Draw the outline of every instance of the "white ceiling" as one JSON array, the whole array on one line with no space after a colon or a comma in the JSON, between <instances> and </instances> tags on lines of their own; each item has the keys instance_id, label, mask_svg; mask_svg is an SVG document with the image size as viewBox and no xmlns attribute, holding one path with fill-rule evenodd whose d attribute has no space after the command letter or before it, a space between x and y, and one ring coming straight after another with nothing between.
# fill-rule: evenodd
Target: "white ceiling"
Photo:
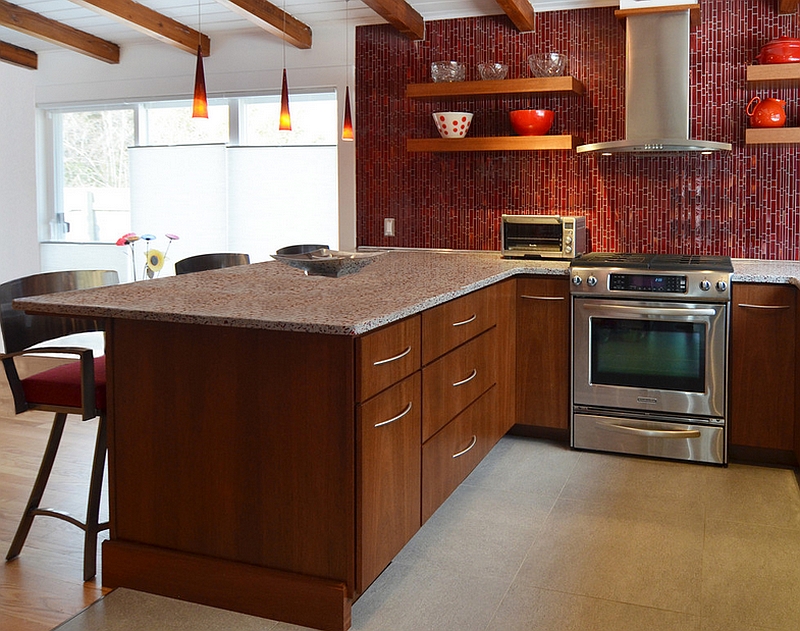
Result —
<instances>
[{"instance_id":1,"label":"white ceiling","mask_svg":"<svg viewBox=\"0 0 800 631\"><path fill-rule=\"evenodd\" d=\"M121 46L152 41L149 37L119 22L67 0L8 0L14 4ZM198 25L198 8L200 13L200 29L212 39L217 34L256 28L252 23L213 0L196 0L139 0L141 4L195 29ZM370 24L381 23L385 21L359 0L271 0L276 6L284 7L287 12L311 27L313 33L314 28L327 23L344 21L347 13L351 24ZM496 0L407 0L426 21L454 18L502 14ZM536 12L558 10L612 6L618 5L618 0L531 0ZM20 33L5 27L0 27L0 40L37 52L56 49L56 45Z\"/></svg>"}]
</instances>

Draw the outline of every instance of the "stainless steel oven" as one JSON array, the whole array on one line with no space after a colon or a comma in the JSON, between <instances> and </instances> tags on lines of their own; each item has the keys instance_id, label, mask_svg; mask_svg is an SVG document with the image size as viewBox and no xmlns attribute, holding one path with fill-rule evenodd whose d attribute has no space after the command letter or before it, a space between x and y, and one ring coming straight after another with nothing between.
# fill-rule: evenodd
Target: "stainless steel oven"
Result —
<instances>
[{"instance_id":1,"label":"stainless steel oven","mask_svg":"<svg viewBox=\"0 0 800 631\"><path fill-rule=\"evenodd\" d=\"M573 447L717 463L726 463L727 376L730 260L722 257L679 257L635 255L610 255L599 253L577 259L571 267L573 344L571 440Z\"/></svg>"}]
</instances>

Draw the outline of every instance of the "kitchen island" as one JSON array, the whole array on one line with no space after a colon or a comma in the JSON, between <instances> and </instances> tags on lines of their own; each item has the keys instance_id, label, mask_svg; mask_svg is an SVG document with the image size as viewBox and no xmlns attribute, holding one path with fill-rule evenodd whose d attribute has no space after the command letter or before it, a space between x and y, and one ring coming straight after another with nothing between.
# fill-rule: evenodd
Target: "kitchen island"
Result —
<instances>
[{"instance_id":1,"label":"kitchen island","mask_svg":"<svg viewBox=\"0 0 800 631\"><path fill-rule=\"evenodd\" d=\"M339 278L307 277L301 271L271 262L104 288L26 299L17 305L32 312L99 317L107 319L110 535L103 547L103 585L122 586L323 629L348 629L351 605L448 492L454 479L434 459L443 440L456 436L446 461L463 463L460 478L514 422L514 291L507 288L517 275L567 279L567 263L503 260L496 254L391 251L356 274ZM498 357L497 366L477 367L496 376L446 415L418 393L434 390L419 384L437 375L443 362L462 362L461 353ZM365 420L406 401L412 434L397 435L391 444L374 441ZM734 280L799 284L800 266L746 262L736 265ZM371 383L366 372L376 365L407 366L385 382ZM376 347L389 359L404 355L396 364L367 361ZM440 330L439 321L462 304L466 311ZM466 333L442 347L450 329Z\"/></svg>"}]
</instances>

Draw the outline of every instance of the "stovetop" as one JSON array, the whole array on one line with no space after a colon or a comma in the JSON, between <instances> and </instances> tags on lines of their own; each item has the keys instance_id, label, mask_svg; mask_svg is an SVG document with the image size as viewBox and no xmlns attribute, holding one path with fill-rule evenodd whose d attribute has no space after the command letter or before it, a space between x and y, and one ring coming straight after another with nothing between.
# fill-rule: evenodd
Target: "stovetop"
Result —
<instances>
[{"instance_id":1,"label":"stovetop","mask_svg":"<svg viewBox=\"0 0 800 631\"><path fill-rule=\"evenodd\" d=\"M733 273L733 268L731 258L726 256L701 255L663 254L617 253L594 252L585 254L572 260L571 267L607 267L624 268L634 270L679 271L701 270L728 273Z\"/></svg>"}]
</instances>

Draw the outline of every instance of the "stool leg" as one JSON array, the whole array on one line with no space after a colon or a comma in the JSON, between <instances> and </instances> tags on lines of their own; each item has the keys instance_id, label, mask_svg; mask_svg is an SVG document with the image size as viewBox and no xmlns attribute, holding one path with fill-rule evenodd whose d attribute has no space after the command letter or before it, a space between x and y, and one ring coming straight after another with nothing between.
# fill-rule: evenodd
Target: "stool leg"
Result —
<instances>
[{"instance_id":1,"label":"stool leg","mask_svg":"<svg viewBox=\"0 0 800 631\"><path fill-rule=\"evenodd\" d=\"M66 413L56 413L47 444L34 485L14 538L5 559L10 560L19 555L25 542L35 516L35 511L39 508L54 462L64 428L67 415Z\"/></svg>"},{"instance_id":2,"label":"stool leg","mask_svg":"<svg viewBox=\"0 0 800 631\"><path fill-rule=\"evenodd\" d=\"M96 575L97 536L99 532L108 526L99 524L99 514L107 446L107 431L105 414L101 414L99 418L91 475L85 525L84 546L84 580L88 581Z\"/></svg>"}]
</instances>

